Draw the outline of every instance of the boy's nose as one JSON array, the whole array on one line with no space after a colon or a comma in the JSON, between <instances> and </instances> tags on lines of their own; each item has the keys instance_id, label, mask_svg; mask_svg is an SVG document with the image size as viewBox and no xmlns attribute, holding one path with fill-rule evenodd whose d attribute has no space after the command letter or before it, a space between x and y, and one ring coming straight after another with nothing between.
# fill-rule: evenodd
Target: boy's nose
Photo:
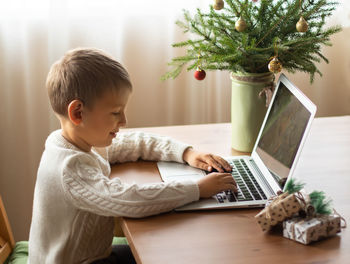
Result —
<instances>
[{"instance_id":1,"label":"boy's nose","mask_svg":"<svg viewBox=\"0 0 350 264\"><path fill-rule=\"evenodd\" d=\"M126 127L127 123L128 122L122 122L124 123L120 122L118 124L119 129L121 127Z\"/></svg>"},{"instance_id":2,"label":"boy's nose","mask_svg":"<svg viewBox=\"0 0 350 264\"><path fill-rule=\"evenodd\" d=\"M118 123L118 126L121 127L125 127L127 124L127 119L125 114L123 114L121 119Z\"/></svg>"}]
</instances>

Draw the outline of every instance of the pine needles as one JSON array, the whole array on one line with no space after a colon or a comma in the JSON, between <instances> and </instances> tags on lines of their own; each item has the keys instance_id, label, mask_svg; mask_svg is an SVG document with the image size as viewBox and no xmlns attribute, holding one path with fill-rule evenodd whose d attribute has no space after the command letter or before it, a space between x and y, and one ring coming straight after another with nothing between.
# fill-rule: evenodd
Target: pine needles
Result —
<instances>
[{"instance_id":1,"label":"pine needles","mask_svg":"<svg viewBox=\"0 0 350 264\"><path fill-rule=\"evenodd\" d=\"M327 200L324 192L322 191L313 191L313 192L309 194L310 199L311 203L314 207L315 208L315 212L319 214L326 214L328 215L332 213L331 202L333 202L329 199Z\"/></svg>"},{"instance_id":2,"label":"pine needles","mask_svg":"<svg viewBox=\"0 0 350 264\"><path fill-rule=\"evenodd\" d=\"M172 69L161 77L161 79L177 78L185 66L188 71L196 68L198 63L197 58L201 57L201 68L208 70L225 70L235 72L258 73L268 72L268 61L275 55L274 44L278 51L278 58L286 70L290 72L302 71L310 74L310 82L312 82L316 73L323 76L317 67L318 62L324 61L328 64L328 60L321 52L322 46L331 46L330 36L342 30L339 26L324 29L325 21L335 9L337 2L325 0L304 0L301 10L297 0L261 0L256 3L250 0L239 1L235 0L225 0L225 8L217 12L211 5L208 12L203 12L199 8L194 16L184 9L184 18L175 23L187 34L192 34L189 40L172 44L176 48L183 48L187 51L185 55L173 58L168 64ZM306 33L297 32L295 26L302 13L309 25L309 29ZM235 28L235 23L242 15L248 26L244 32L238 32Z\"/></svg>"},{"instance_id":3,"label":"pine needles","mask_svg":"<svg viewBox=\"0 0 350 264\"><path fill-rule=\"evenodd\" d=\"M299 192L303 187L304 189L305 184L304 183L296 182L292 177L290 180L289 179L285 185L284 190L284 191L289 193L290 194L294 194L292 193Z\"/></svg>"}]
</instances>

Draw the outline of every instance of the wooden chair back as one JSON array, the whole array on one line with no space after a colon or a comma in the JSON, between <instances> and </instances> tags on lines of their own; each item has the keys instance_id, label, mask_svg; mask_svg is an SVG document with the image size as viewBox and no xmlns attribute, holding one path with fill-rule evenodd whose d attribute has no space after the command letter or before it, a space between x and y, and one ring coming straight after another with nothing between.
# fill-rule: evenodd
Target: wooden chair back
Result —
<instances>
[{"instance_id":1,"label":"wooden chair back","mask_svg":"<svg viewBox=\"0 0 350 264\"><path fill-rule=\"evenodd\" d=\"M4 205L0 194L0 263L4 263L8 256L9 256L15 245L15 243L13 235L8 219Z\"/></svg>"}]
</instances>

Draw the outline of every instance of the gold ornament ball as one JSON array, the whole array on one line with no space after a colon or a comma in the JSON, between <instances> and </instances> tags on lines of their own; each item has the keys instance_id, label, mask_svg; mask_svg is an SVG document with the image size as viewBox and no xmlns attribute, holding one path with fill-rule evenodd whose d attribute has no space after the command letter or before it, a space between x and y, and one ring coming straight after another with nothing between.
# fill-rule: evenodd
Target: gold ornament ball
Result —
<instances>
[{"instance_id":1,"label":"gold ornament ball","mask_svg":"<svg viewBox=\"0 0 350 264\"><path fill-rule=\"evenodd\" d=\"M238 21L237 20L235 24L235 28L238 32L242 32L246 29L247 25L243 18L241 16Z\"/></svg>"},{"instance_id":2,"label":"gold ornament ball","mask_svg":"<svg viewBox=\"0 0 350 264\"><path fill-rule=\"evenodd\" d=\"M308 24L306 20L301 16L299 20L296 25L296 28L298 32L306 32L308 29Z\"/></svg>"},{"instance_id":3,"label":"gold ornament ball","mask_svg":"<svg viewBox=\"0 0 350 264\"><path fill-rule=\"evenodd\" d=\"M278 59L278 58L275 57L269 62L268 67L269 71L275 73L275 74L281 72L282 68L282 64L281 63Z\"/></svg>"},{"instance_id":4,"label":"gold ornament ball","mask_svg":"<svg viewBox=\"0 0 350 264\"><path fill-rule=\"evenodd\" d=\"M213 6L213 7L215 10L219 10L223 9L224 5L224 1L222 0L215 0L215 2Z\"/></svg>"}]
</instances>

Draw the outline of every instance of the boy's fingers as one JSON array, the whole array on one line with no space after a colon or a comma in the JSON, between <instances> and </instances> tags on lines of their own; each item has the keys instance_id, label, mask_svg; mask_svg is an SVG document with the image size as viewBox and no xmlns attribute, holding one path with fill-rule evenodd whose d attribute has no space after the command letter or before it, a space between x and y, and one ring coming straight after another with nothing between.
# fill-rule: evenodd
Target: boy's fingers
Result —
<instances>
[{"instance_id":1,"label":"boy's fingers","mask_svg":"<svg viewBox=\"0 0 350 264\"><path fill-rule=\"evenodd\" d=\"M213 160L214 163L224 171L232 171L232 167L230 166L228 162L219 156L214 155L210 155L212 160Z\"/></svg>"},{"instance_id":2,"label":"boy's fingers","mask_svg":"<svg viewBox=\"0 0 350 264\"><path fill-rule=\"evenodd\" d=\"M237 192L237 186L234 184L230 184L231 188L231 190L234 190L232 191Z\"/></svg>"},{"instance_id":3,"label":"boy's fingers","mask_svg":"<svg viewBox=\"0 0 350 264\"><path fill-rule=\"evenodd\" d=\"M223 168L225 168L226 171L232 171L232 167L226 160L219 156L216 156L220 163Z\"/></svg>"},{"instance_id":4,"label":"boy's fingers","mask_svg":"<svg viewBox=\"0 0 350 264\"><path fill-rule=\"evenodd\" d=\"M220 166L226 171L232 171L232 167L231 166L226 160L219 156L213 155L213 158L219 165Z\"/></svg>"},{"instance_id":5,"label":"boy's fingers","mask_svg":"<svg viewBox=\"0 0 350 264\"><path fill-rule=\"evenodd\" d=\"M199 161L196 165L196 167L206 171L211 171L212 169L212 167L206 163Z\"/></svg>"},{"instance_id":6,"label":"boy's fingers","mask_svg":"<svg viewBox=\"0 0 350 264\"><path fill-rule=\"evenodd\" d=\"M225 184L225 189L222 191L228 190L232 190L233 192L237 193L237 187L235 185L231 184Z\"/></svg>"},{"instance_id":7,"label":"boy's fingers","mask_svg":"<svg viewBox=\"0 0 350 264\"><path fill-rule=\"evenodd\" d=\"M229 176L224 177L224 179L223 179L225 183L231 183L235 185L236 187L237 185L232 176L233 175L229 175Z\"/></svg>"},{"instance_id":8,"label":"boy's fingers","mask_svg":"<svg viewBox=\"0 0 350 264\"><path fill-rule=\"evenodd\" d=\"M226 177L228 179L232 179L233 181L233 178L231 174L229 173L224 173L226 172L222 173L216 173L218 177L220 177L223 181Z\"/></svg>"},{"instance_id":9,"label":"boy's fingers","mask_svg":"<svg viewBox=\"0 0 350 264\"><path fill-rule=\"evenodd\" d=\"M206 162L214 168L219 172L224 172L223 167L224 166L220 166L222 165L216 160L215 159L212 155L208 155L208 159L207 157Z\"/></svg>"}]
</instances>

